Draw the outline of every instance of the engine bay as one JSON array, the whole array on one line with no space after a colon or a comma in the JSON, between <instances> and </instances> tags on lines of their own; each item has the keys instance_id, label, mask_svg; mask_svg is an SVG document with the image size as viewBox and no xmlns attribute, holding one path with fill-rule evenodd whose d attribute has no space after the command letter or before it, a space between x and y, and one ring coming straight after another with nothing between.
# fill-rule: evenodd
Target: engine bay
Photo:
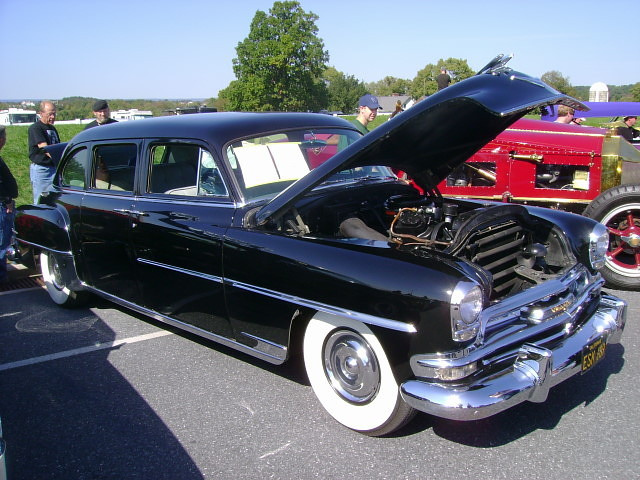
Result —
<instances>
[{"instance_id":1,"label":"engine bay","mask_svg":"<svg viewBox=\"0 0 640 480\"><path fill-rule=\"evenodd\" d=\"M436 251L462 259L482 269L491 280L494 300L553 278L575 262L560 233L555 231L553 226L529 214L525 207L512 204L495 204L443 198L435 191L422 195L413 188L395 185L361 188L305 198L287 215L281 219L277 228L289 235L305 236L336 239L361 239L364 244L372 245L372 241L385 242L389 248L396 248L406 253L421 256L428 252Z\"/></svg>"}]
</instances>

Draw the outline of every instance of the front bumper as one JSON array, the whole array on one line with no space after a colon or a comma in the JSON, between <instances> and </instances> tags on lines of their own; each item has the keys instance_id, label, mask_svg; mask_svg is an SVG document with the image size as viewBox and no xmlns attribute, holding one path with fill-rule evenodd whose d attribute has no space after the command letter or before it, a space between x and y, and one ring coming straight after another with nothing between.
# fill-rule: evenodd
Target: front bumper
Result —
<instances>
[{"instance_id":1,"label":"front bumper","mask_svg":"<svg viewBox=\"0 0 640 480\"><path fill-rule=\"evenodd\" d=\"M476 379L472 383L453 386L444 382L415 379L404 382L400 387L402 398L411 406L425 413L444 418L465 421L481 419L491 416L525 401L545 402L550 388L582 371L581 356L584 347L599 339L608 344L619 343L626 320L626 303L614 296L603 294L597 309L581 327L549 348L540 347L532 343L525 343L518 352L515 362L510 366L496 373Z\"/></svg>"}]
</instances>

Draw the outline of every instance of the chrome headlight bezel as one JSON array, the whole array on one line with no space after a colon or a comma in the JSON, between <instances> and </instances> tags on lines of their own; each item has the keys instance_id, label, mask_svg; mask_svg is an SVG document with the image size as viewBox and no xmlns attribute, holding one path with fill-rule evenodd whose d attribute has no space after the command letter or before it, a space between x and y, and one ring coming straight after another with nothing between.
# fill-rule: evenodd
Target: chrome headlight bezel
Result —
<instances>
[{"instance_id":1,"label":"chrome headlight bezel","mask_svg":"<svg viewBox=\"0 0 640 480\"><path fill-rule=\"evenodd\" d=\"M602 269L605 265L606 259L606 255L609 245L609 233L607 228L604 224L597 223L589 235L589 259L591 267L597 270Z\"/></svg>"},{"instance_id":2,"label":"chrome headlight bezel","mask_svg":"<svg viewBox=\"0 0 640 480\"><path fill-rule=\"evenodd\" d=\"M459 281L451 294L450 303L450 311L452 334L452 339L457 342L466 342L475 338L480 330L480 314L484 306L484 296L483 291L478 284L467 280Z\"/></svg>"}]
</instances>

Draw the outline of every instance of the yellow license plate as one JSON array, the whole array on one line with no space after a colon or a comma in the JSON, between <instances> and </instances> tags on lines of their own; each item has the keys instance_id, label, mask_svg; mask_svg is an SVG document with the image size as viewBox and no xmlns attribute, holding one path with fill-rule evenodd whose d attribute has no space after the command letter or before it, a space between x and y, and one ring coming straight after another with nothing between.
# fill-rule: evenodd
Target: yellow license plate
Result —
<instances>
[{"instance_id":1,"label":"yellow license plate","mask_svg":"<svg viewBox=\"0 0 640 480\"><path fill-rule=\"evenodd\" d=\"M598 338L598 339L587 345L582 349L581 360L581 369L582 373L583 373L589 370L600 361L604 358L606 349L606 344L602 338Z\"/></svg>"}]
</instances>

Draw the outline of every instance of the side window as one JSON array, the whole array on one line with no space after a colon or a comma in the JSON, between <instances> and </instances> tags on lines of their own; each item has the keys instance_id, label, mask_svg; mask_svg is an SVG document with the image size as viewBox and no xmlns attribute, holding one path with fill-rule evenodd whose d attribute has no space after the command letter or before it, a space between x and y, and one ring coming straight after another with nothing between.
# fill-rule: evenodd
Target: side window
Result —
<instances>
[{"instance_id":1,"label":"side window","mask_svg":"<svg viewBox=\"0 0 640 480\"><path fill-rule=\"evenodd\" d=\"M212 155L197 145L181 144L156 144L151 147L151 166L147 187L147 193L188 196L194 197L199 196L227 196L227 190L221 177Z\"/></svg>"},{"instance_id":2,"label":"side window","mask_svg":"<svg viewBox=\"0 0 640 480\"><path fill-rule=\"evenodd\" d=\"M135 169L137 153L136 144L110 144L96 146L93 151L93 156L91 182L91 188L103 190L122 191L132 192L134 187Z\"/></svg>"},{"instance_id":3,"label":"side window","mask_svg":"<svg viewBox=\"0 0 640 480\"><path fill-rule=\"evenodd\" d=\"M211 153L205 150L201 150L200 161L199 175L198 196L228 196L228 192L219 170Z\"/></svg>"},{"instance_id":4,"label":"side window","mask_svg":"<svg viewBox=\"0 0 640 480\"><path fill-rule=\"evenodd\" d=\"M85 174L88 164L87 159L88 157L86 148L82 148L74 152L73 152L64 165L61 177L61 184L65 187L79 188L83 189L85 186Z\"/></svg>"}]
</instances>

